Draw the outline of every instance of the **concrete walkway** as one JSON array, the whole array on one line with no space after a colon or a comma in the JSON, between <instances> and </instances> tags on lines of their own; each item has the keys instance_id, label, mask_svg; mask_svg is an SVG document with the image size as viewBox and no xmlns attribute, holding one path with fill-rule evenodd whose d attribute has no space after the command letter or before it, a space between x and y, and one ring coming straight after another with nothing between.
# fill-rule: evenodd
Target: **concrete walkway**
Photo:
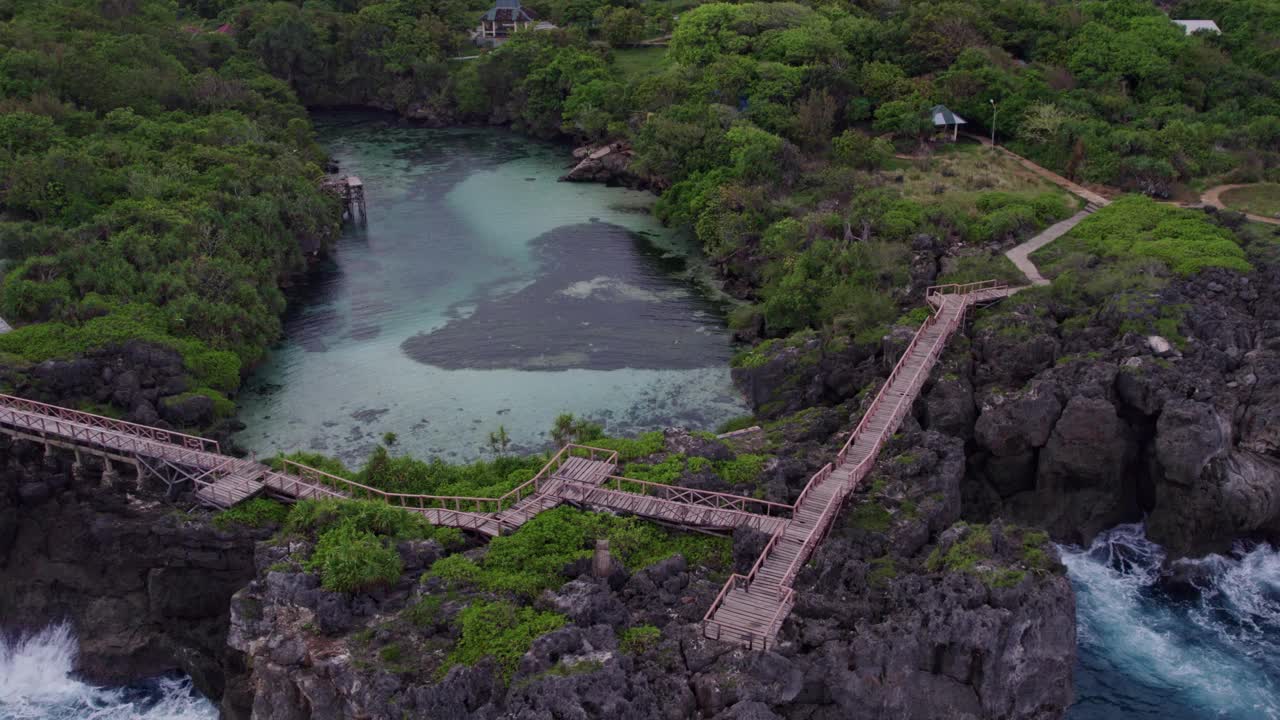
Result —
<instances>
[{"instance_id":1,"label":"concrete walkway","mask_svg":"<svg viewBox=\"0 0 1280 720\"><path fill-rule=\"evenodd\" d=\"M1030 254L1064 235L1092 213L1088 208L1078 212L1074 215L1047 228L1039 234L1007 251L1005 255L1028 279L1035 286L1048 286L1051 282L1042 276L1033 262L1029 258Z\"/></svg>"},{"instance_id":2,"label":"concrete walkway","mask_svg":"<svg viewBox=\"0 0 1280 720\"><path fill-rule=\"evenodd\" d=\"M1017 161L1028 170L1048 181L1100 208L1104 207L1110 203L1109 199L1078 184L1000 145L994 145L995 149ZM986 147L993 147L991 142L987 137L965 132L966 136L976 140Z\"/></svg>"},{"instance_id":3,"label":"concrete walkway","mask_svg":"<svg viewBox=\"0 0 1280 720\"><path fill-rule=\"evenodd\" d=\"M1207 190L1201 195L1201 201L1205 204L1219 209L1232 210L1221 201L1221 194L1228 191L1249 186L1249 184L1230 184L1213 187ZM1280 225L1280 219L1248 213L1243 213L1249 220L1274 225Z\"/></svg>"}]
</instances>

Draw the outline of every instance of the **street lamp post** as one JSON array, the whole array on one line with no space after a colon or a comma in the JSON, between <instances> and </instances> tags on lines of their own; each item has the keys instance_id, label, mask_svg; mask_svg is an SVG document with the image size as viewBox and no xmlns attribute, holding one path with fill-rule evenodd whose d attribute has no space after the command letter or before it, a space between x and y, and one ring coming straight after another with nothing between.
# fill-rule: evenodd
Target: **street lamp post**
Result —
<instances>
[{"instance_id":1,"label":"street lamp post","mask_svg":"<svg viewBox=\"0 0 1280 720\"><path fill-rule=\"evenodd\" d=\"M991 144L994 148L995 144L996 122L997 106L993 98L989 100L993 110L993 115L991 131Z\"/></svg>"}]
</instances>

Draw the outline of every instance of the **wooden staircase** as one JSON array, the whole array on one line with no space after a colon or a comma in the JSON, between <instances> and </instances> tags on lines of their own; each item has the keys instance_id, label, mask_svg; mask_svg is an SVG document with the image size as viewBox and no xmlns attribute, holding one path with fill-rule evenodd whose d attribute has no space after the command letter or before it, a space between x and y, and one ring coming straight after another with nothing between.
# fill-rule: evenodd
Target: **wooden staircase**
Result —
<instances>
[{"instance_id":1,"label":"wooden staircase","mask_svg":"<svg viewBox=\"0 0 1280 720\"><path fill-rule=\"evenodd\" d=\"M912 405L951 335L960 327L968 307L1006 297L1009 289L998 283L979 283L970 285L931 288L927 298L935 310L916 333L891 374L835 460L817 473L797 500L792 520L773 536L748 575L732 575L704 618L704 636L734 642L752 649L766 649L772 646L782 623L795 602L791 583L825 536L846 498L870 471L883 444L894 433Z\"/></svg>"},{"instance_id":2,"label":"wooden staircase","mask_svg":"<svg viewBox=\"0 0 1280 720\"><path fill-rule=\"evenodd\" d=\"M795 601L793 580L828 532L846 498L870 472L881 448L908 412L951 335L960 327L968 308L1005 298L1013 291L998 281L930 287L925 296L934 312L923 323L836 458L813 476L794 504L787 505L741 496L616 477L617 451L567 444L531 479L498 498L439 496L389 492L288 461L279 472L254 461L224 456L214 441L0 394L0 432L22 439L99 454L108 459L170 469L193 482L198 500L224 509L265 492L284 500L333 497L372 499L419 513L433 523L461 528L491 537L510 532L541 512L564 502L598 506L688 527L727 529L749 525L772 536L748 575L732 575L704 617L704 635L760 649L770 648Z\"/></svg>"},{"instance_id":3,"label":"wooden staircase","mask_svg":"<svg viewBox=\"0 0 1280 720\"><path fill-rule=\"evenodd\" d=\"M196 497L204 503L225 509L263 493L267 487L263 479L269 469L255 461L241 460L233 460L226 463L225 467L218 468L196 481Z\"/></svg>"}]
</instances>

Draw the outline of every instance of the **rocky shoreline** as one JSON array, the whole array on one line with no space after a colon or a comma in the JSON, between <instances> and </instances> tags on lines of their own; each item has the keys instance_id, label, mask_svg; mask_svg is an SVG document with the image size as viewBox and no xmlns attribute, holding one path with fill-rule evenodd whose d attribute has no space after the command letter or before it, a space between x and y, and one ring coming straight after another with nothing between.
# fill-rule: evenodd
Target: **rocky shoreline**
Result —
<instances>
[{"instance_id":1,"label":"rocky shoreline","mask_svg":"<svg viewBox=\"0 0 1280 720\"><path fill-rule=\"evenodd\" d=\"M429 717L842 718L1060 718L1071 704L1075 646L1075 599L1050 540L1083 544L1108 527L1146 517L1149 535L1169 550L1169 560L1221 550L1239 538L1280 539L1280 311L1266 300L1280 293L1280 268L1266 262L1251 274L1214 270L1171 282L1142 307L1106 307L1083 322L1080 308L1054 295L989 309L951 343L911 415L796 584L799 600L773 652L751 653L702 638L699 621L724 579L677 556L645 568L594 576L578 564L564 567L561 586L538 597L533 606L565 615L568 624L539 638L509 676L489 661L441 670L442 650L457 642L460 610L487 595L439 583L427 570L449 551L433 541L405 541L397 546L405 573L388 588L353 594L325 590L303 563L314 547L264 530L219 531L202 509L188 514L125 472L105 479L99 461L0 436L0 613L8 630L30 630L64 618L82 630L81 673L94 682L118 683L174 669L188 673L228 718ZM758 489L765 498L788 503L842 442L914 329L904 322L878 342L835 345L816 335L760 344L733 372L766 427L746 438L774 453ZM180 356L165 348L134 342L69 361L50 361L25 370L18 393L62 405L86 400L128 409L127 420L182 427L214 422L212 401L189 391ZM916 296L940 274L948 248L924 235L915 240L909 295ZM1147 336L1125 330L1136 315L1179 307L1178 337ZM663 452L719 460L727 450L716 442L669 431ZM609 157L626 157L624 148L584 155L580 180L621 182ZM742 530L734 538L735 570L747 570L767 538ZM715 478L694 473L679 482L719 490ZM644 643L629 642L629 629L655 627ZM413 613L428 598L441 598L428 618ZM412 662L399 658L404 649L434 655ZM482 559L484 545L458 551Z\"/></svg>"},{"instance_id":2,"label":"rocky shoreline","mask_svg":"<svg viewBox=\"0 0 1280 720\"><path fill-rule=\"evenodd\" d=\"M10 629L33 628L65 616L82 629L82 672L92 681L113 683L175 669L189 673L228 718L438 717L831 718L867 713L890 718L1059 717L1070 703L1075 643L1073 598L1052 547L1028 531L1004 525L972 526L959 522L964 464L963 443L912 424L882 458L872 484L859 494L797 584L801 600L771 653L748 652L702 638L699 621L724 579L677 556L631 573L616 565L606 577L595 577L581 564L564 567L561 588L544 593L533 605L566 615L569 624L538 639L509 678L490 662L458 667L440 675L420 669L438 666L440 648L458 642L457 614L469 603L488 597L426 576L428 567L448 552L433 540L400 542L404 574L388 589L350 594L327 591L302 564L313 548L304 540L266 541L271 530L224 532L210 526L207 512L184 513L123 472L106 487L92 460L76 467L74 457L27 442L2 443L0 605ZM722 457L725 446L684 433L668 433L665 450L695 457ZM770 492L795 492L807 476L804 460L772 464ZM735 571L745 571L768 538L741 530L734 538ZM820 453L831 438L806 428L792 431L787 442ZM628 628L656 628L643 644L626 641ZM441 599L426 620L412 610L431 597ZM427 655L420 663L398 656L402 649ZM488 547L469 545L468 557L482 557Z\"/></svg>"},{"instance_id":3,"label":"rocky shoreline","mask_svg":"<svg viewBox=\"0 0 1280 720\"><path fill-rule=\"evenodd\" d=\"M192 504L167 502L157 488L140 487L132 467L116 463L112 473L105 473L101 460L84 454L79 463L72 453L0 435L0 613L6 633L33 632L53 623L68 621L81 639L77 670L90 682L115 686L177 669L191 676L196 687L208 697L221 697L231 677L244 670L236 653L227 647L228 605L232 595L253 577L254 545L271 533L258 530L221 531L210 524L203 509L191 515L181 511Z\"/></svg>"},{"instance_id":4,"label":"rocky shoreline","mask_svg":"<svg viewBox=\"0 0 1280 720\"><path fill-rule=\"evenodd\" d=\"M979 522L999 517L1045 529L1058 541L1085 544L1109 526L1146 518L1149 536L1170 551L1170 560L1226 550L1239 538L1276 541L1280 534L1280 309L1266 299L1280 295L1280 266L1268 261L1249 274L1214 269L1171 282L1140 308L1106 307L1091 317L1052 296L1032 303L1012 299L980 315L964 338L954 338L915 409L923 426L964 440L968 459L964 517ZM804 341L765 343L733 372L759 414L771 419L803 410L821 418L876 380L888 358L910 338L911 326L895 327L879 347L853 344L834 352L816 336ZM1126 330L1135 318L1165 312L1175 307L1181 337L1146 336ZM914 265L927 268L937 252L922 238Z\"/></svg>"}]
</instances>

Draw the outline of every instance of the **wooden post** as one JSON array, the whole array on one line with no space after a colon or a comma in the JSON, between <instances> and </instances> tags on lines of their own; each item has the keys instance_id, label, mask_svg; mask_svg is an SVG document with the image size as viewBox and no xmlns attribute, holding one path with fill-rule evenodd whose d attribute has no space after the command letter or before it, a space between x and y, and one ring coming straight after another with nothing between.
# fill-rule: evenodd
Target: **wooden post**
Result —
<instances>
[{"instance_id":1,"label":"wooden post","mask_svg":"<svg viewBox=\"0 0 1280 720\"><path fill-rule=\"evenodd\" d=\"M598 578L606 578L610 573L612 566L611 558L609 548L609 542L607 538L596 539L592 567L593 575Z\"/></svg>"}]
</instances>

